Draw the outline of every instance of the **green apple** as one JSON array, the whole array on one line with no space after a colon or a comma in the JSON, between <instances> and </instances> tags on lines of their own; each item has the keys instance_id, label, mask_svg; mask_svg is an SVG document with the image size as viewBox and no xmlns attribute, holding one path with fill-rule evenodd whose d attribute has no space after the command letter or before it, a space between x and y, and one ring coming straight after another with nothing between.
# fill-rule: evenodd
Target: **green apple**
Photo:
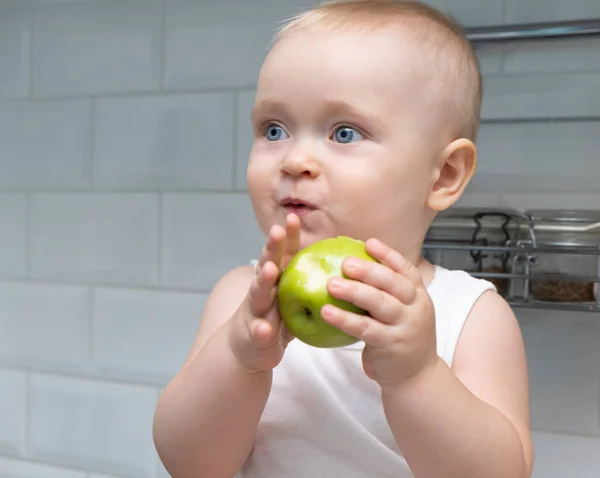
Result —
<instances>
[{"instance_id":1,"label":"green apple","mask_svg":"<svg viewBox=\"0 0 600 478\"><path fill-rule=\"evenodd\" d=\"M279 282L277 296L279 312L283 322L295 337L306 344L321 348L343 347L357 342L357 339L348 335L337 328L324 321L321 315L321 308L326 304L332 304L342 309L365 315L365 311L348 302L337 299L330 295L327 289L327 281L333 277L344 277L341 267L344 259L351 256L376 262L366 251L364 242L345 236L338 236L319 241L300 250L291 260L282 273Z\"/></svg>"}]
</instances>

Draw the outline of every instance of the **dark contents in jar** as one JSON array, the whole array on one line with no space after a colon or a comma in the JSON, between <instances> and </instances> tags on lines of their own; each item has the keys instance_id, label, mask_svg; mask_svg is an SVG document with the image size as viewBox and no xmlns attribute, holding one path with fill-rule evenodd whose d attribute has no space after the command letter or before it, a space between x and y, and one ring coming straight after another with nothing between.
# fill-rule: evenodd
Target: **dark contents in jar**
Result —
<instances>
[{"instance_id":1,"label":"dark contents in jar","mask_svg":"<svg viewBox=\"0 0 600 478\"><path fill-rule=\"evenodd\" d=\"M535 280L530 281L530 292L535 300L551 302L591 302L595 301L594 286L594 282L585 282L569 281L567 275L565 275L565 280L547 279Z\"/></svg>"}]
</instances>

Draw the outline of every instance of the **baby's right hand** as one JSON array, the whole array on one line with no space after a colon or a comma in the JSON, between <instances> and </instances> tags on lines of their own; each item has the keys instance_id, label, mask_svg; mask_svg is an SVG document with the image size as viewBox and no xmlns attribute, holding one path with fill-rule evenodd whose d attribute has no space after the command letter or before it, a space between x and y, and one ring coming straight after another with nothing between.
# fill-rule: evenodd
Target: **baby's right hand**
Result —
<instances>
[{"instance_id":1,"label":"baby's right hand","mask_svg":"<svg viewBox=\"0 0 600 478\"><path fill-rule=\"evenodd\" d=\"M232 351L242 366L250 372L257 373L273 369L281 360L287 344L293 339L279 316L276 297L276 286L283 269L299 249L300 239L300 219L291 213L286 219L285 229L279 226L272 226L257 267L255 275L246 298L233 318L231 340Z\"/></svg>"}]
</instances>

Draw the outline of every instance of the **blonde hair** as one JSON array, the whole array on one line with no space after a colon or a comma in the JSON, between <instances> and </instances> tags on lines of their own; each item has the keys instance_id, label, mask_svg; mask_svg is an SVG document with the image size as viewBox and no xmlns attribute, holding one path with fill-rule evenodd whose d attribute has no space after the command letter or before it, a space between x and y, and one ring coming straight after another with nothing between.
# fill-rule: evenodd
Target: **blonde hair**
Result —
<instances>
[{"instance_id":1,"label":"blonde hair","mask_svg":"<svg viewBox=\"0 0 600 478\"><path fill-rule=\"evenodd\" d=\"M467 138L475 141L478 130L482 99L482 79L477 58L461 26L453 18L422 2L409 0L329 0L290 18L275 32L274 43L296 30L309 27L322 27L332 30L347 28L377 28L399 23L408 28L411 33L426 44L433 45L436 67L441 69L438 80L443 86L452 110L449 115L457 121L453 135Z\"/></svg>"}]
</instances>

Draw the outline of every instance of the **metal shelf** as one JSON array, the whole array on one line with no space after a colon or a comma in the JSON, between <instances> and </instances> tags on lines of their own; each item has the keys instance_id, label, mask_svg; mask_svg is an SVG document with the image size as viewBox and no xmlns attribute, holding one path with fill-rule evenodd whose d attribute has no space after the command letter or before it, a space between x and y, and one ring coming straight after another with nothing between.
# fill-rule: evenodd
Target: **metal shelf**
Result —
<instances>
[{"instance_id":1,"label":"metal shelf","mask_svg":"<svg viewBox=\"0 0 600 478\"><path fill-rule=\"evenodd\" d=\"M468 38L473 44L484 43L496 43L500 42L545 39L572 38L595 36L600 36L600 19L588 19L582 20L538 23L519 24L484 27L474 27L465 29Z\"/></svg>"},{"instance_id":2,"label":"metal shelf","mask_svg":"<svg viewBox=\"0 0 600 478\"><path fill-rule=\"evenodd\" d=\"M474 277L484 279L495 283L499 292L512 307L600 313L600 223L588 224L590 217L568 215L553 219L546 219L514 211L477 211L462 208L435 221L422 246L423 253L433 263L442 267L463 269ZM568 266L569 273L555 264L579 264ZM567 231L567 235L553 235L557 232ZM539 236L550 230L552 235ZM551 269L546 269L549 263L554 264ZM594 234L584 237L577 234ZM600 217L594 212L591 217Z\"/></svg>"},{"instance_id":3,"label":"metal shelf","mask_svg":"<svg viewBox=\"0 0 600 478\"><path fill-rule=\"evenodd\" d=\"M585 312L592 313L596 313L600 312L600 306L592 302L586 303L547 302L541 301L536 301L532 300L530 301L508 300L509 305L514 308L539 309L548 309L562 311Z\"/></svg>"}]
</instances>

